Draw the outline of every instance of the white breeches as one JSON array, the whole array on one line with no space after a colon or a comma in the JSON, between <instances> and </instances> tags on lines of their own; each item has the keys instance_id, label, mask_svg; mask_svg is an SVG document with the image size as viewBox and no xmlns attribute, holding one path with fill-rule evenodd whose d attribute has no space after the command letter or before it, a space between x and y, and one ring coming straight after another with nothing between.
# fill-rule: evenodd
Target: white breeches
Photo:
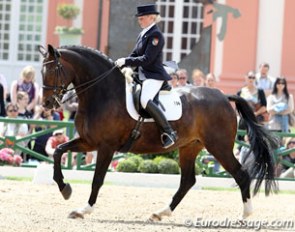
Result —
<instances>
[{"instance_id":1,"label":"white breeches","mask_svg":"<svg viewBox=\"0 0 295 232\"><path fill-rule=\"evenodd\" d=\"M149 100L153 100L156 95L159 91L164 81L163 80L147 79L145 81L144 79L142 86L141 99L140 99L142 107L145 109Z\"/></svg>"}]
</instances>

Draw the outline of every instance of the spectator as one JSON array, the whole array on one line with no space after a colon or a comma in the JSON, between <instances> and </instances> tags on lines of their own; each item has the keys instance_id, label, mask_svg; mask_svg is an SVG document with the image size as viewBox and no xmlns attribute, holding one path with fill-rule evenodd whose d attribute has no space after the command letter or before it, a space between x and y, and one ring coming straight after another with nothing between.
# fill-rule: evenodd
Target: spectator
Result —
<instances>
[{"instance_id":1,"label":"spectator","mask_svg":"<svg viewBox=\"0 0 295 232\"><path fill-rule=\"evenodd\" d=\"M290 113L292 113L294 109L294 102L293 95L289 93L287 86L287 82L285 78L280 77L276 79L273 89L272 93L267 98L267 110L270 114L270 120L268 123L268 129L283 132L289 132L289 117Z\"/></svg>"},{"instance_id":2,"label":"spectator","mask_svg":"<svg viewBox=\"0 0 295 232\"><path fill-rule=\"evenodd\" d=\"M19 123L12 123L0 122L0 136L4 137L7 136L14 136L18 138L20 138L26 136L28 133L28 126L27 124ZM16 119L18 116L18 107L17 105L12 103L8 103L6 107L6 110L7 118L12 119ZM25 147L27 142L23 141L22 143L18 143L21 145ZM14 153L19 155L22 152L18 151Z\"/></svg>"},{"instance_id":3,"label":"spectator","mask_svg":"<svg viewBox=\"0 0 295 232\"><path fill-rule=\"evenodd\" d=\"M175 72L173 73L170 74L170 75L172 79L172 80L169 81L169 84L171 84L172 88L176 88L178 85L178 78L179 80L177 73Z\"/></svg>"},{"instance_id":4,"label":"spectator","mask_svg":"<svg viewBox=\"0 0 295 232\"><path fill-rule=\"evenodd\" d=\"M293 151L287 155L286 154L283 158L283 160L289 162L287 163L293 164L293 167L290 167L284 164L282 164L282 167L280 177L283 178L295 178L295 166L294 168L295 162L295 151ZM294 149L295 147L295 138L289 138L286 141L286 145L284 146L288 149Z\"/></svg>"},{"instance_id":5,"label":"spectator","mask_svg":"<svg viewBox=\"0 0 295 232\"><path fill-rule=\"evenodd\" d=\"M53 134L48 140L46 144L45 150L49 157L52 158L56 148L57 148L57 146L64 143L69 141L69 139L64 133L63 129L58 129L53 132ZM67 153L64 153L62 157L62 164L65 164L66 159L67 155Z\"/></svg>"},{"instance_id":6,"label":"spectator","mask_svg":"<svg viewBox=\"0 0 295 232\"><path fill-rule=\"evenodd\" d=\"M203 72L199 69L194 69L192 75L192 79L194 87L195 86L205 86L206 77L205 76Z\"/></svg>"},{"instance_id":7,"label":"spectator","mask_svg":"<svg viewBox=\"0 0 295 232\"><path fill-rule=\"evenodd\" d=\"M268 74L269 72L270 67L268 63L261 63L259 67L259 71L256 75L257 80L256 84L258 89L263 89L265 93L266 96L270 95L270 94L272 91L274 84L275 79Z\"/></svg>"},{"instance_id":8,"label":"spectator","mask_svg":"<svg viewBox=\"0 0 295 232\"><path fill-rule=\"evenodd\" d=\"M188 77L187 70L185 69L180 69L176 72L178 76L178 87L190 86L189 82L188 81Z\"/></svg>"},{"instance_id":9,"label":"spectator","mask_svg":"<svg viewBox=\"0 0 295 232\"><path fill-rule=\"evenodd\" d=\"M266 108L267 103L264 91L260 89L255 86L255 82L256 78L254 72L251 71L245 76L246 84L237 94L246 100L249 104L253 110L254 113L257 118L258 122L262 124L266 123L268 120L268 114ZM240 122L241 126L239 129L246 129L242 122Z\"/></svg>"},{"instance_id":10,"label":"spectator","mask_svg":"<svg viewBox=\"0 0 295 232\"><path fill-rule=\"evenodd\" d=\"M21 79L13 81L11 85L11 101L14 103L18 102L17 101L17 92L19 91L23 91L28 93L29 99L29 103L27 109L29 111L33 112L35 107L38 102L39 92L39 87L37 83L35 81L35 69L31 66L27 66L22 70L20 78Z\"/></svg>"},{"instance_id":11,"label":"spectator","mask_svg":"<svg viewBox=\"0 0 295 232\"><path fill-rule=\"evenodd\" d=\"M27 110L28 105L29 101L29 97L27 93L27 92L20 91L17 93L17 97L18 113L19 113L18 116L24 118L32 118L33 116L32 112Z\"/></svg>"},{"instance_id":12,"label":"spectator","mask_svg":"<svg viewBox=\"0 0 295 232\"><path fill-rule=\"evenodd\" d=\"M2 85L3 89L3 98L5 102L8 97L8 86L6 78L3 74L0 74L0 85Z\"/></svg>"},{"instance_id":13,"label":"spectator","mask_svg":"<svg viewBox=\"0 0 295 232\"><path fill-rule=\"evenodd\" d=\"M4 90L3 85L0 83L0 116L5 117L6 115L5 109L5 105Z\"/></svg>"},{"instance_id":14,"label":"spectator","mask_svg":"<svg viewBox=\"0 0 295 232\"><path fill-rule=\"evenodd\" d=\"M45 150L46 144L48 140L52 135L52 131L48 133L44 134L36 138L34 143L33 150L34 151L45 156L48 156L47 152ZM37 107L36 110L34 117L34 119L39 120L59 120L59 115L56 113L51 109L45 109L42 107ZM45 129L48 129L54 126L44 125L39 125L35 127L35 132L37 132L41 131Z\"/></svg>"},{"instance_id":15,"label":"spectator","mask_svg":"<svg viewBox=\"0 0 295 232\"><path fill-rule=\"evenodd\" d=\"M216 78L214 74L212 73L208 73L206 76L206 86L210 88L217 88L215 87L216 83Z\"/></svg>"}]
</instances>

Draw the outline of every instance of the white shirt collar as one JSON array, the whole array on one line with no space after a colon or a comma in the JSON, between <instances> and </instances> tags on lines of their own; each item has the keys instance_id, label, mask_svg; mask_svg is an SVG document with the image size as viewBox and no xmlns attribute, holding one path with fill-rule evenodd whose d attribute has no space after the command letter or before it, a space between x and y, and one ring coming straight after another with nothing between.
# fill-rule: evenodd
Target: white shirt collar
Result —
<instances>
[{"instance_id":1,"label":"white shirt collar","mask_svg":"<svg viewBox=\"0 0 295 232\"><path fill-rule=\"evenodd\" d=\"M142 37L143 37L146 32L152 28L155 24L156 23L152 23L151 25L143 29L140 34L142 39Z\"/></svg>"}]
</instances>

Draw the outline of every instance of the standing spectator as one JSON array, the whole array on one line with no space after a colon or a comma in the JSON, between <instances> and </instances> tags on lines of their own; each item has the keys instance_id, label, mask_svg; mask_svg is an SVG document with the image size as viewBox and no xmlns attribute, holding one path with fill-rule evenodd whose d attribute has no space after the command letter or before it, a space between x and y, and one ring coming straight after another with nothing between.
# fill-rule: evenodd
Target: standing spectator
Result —
<instances>
[{"instance_id":1,"label":"standing spectator","mask_svg":"<svg viewBox=\"0 0 295 232\"><path fill-rule=\"evenodd\" d=\"M4 91L3 85L0 83L0 116L4 117L6 116L5 107Z\"/></svg>"},{"instance_id":2,"label":"standing spectator","mask_svg":"<svg viewBox=\"0 0 295 232\"><path fill-rule=\"evenodd\" d=\"M5 102L8 97L8 86L6 78L3 74L0 74L0 85L2 85L3 89L3 98Z\"/></svg>"},{"instance_id":3,"label":"standing spectator","mask_svg":"<svg viewBox=\"0 0 295 232\"><path fill-rule=\"evenodd\" d=\"M68 121L73 122L75 118L76 112L78 109L78 99L75 90L71 90L64 95L63 100L64 101L65 101L63 105L64 110L69 112L69 116ZM69 132L67 129L67 134L69 137ZM74 133L75 135L75 130Z\"/></svg>"},{"instance_id":4,"label":"standing spectator","mask_svg":"<svg viewBox=\"0 0 295 232\"><path fill-rule=\"evenodd\" d=\"M214 74L212 73L208 73L206 76L206 86L210 88L217 88L215 87L216 83L216 78Z\"/></svg>"},{"instance_id":5,"label":"standing spectator","mask_svg":"<svg viewBox=\"0 0 295 232\"><path fill-rule=\"evenodd\" d=\"M280 177L283 178L295 178L295 166L294 168L295 162L295 153L294 151L290 153L289 154L284 156L283 159L291 164L293 164L293 167L290 167L286 165L282 164ZM287 140L286 138L286 143L285 147L288 149L294 149L295 147L295 138L288 138Z\"/></svg>"},{"instance_id":6,"label":"standing spectator","mask_svg":"<svg viewBox=\"0 0 295 232\"><path fill-rule=\"evenodd\" d=\"M287 86L287 82L285 78L280 77L276 79L273 89L272 93L267 98L267 110L270 114L270 120L268 124L268 128L272 130L283 132L289 132L289 114L293 112L294 108L294 102L293 95L289 93Z\"/></svg>"},{"instance_id":7,"label":"standing spectator","mask_svg":"<svg viewBox=\"0 0 295 232\"><path fill-rule=\"evenodd\" d=\"M46 144L45 150L49 157L52 158L56 148L57 148L57 146L64 143L69 141L69 139L64 133L63 129L58 129L53 132L53 136L51 136L48 140ZM66 160L67 153L64 153L62 159L62 164L65 164L65 160Z\"/></svg>"},{"instance_id":8,"label":"standing spectator","mask_svg":"<svg viewBox=\"0 0 295 232\"><path fill-rule=\"evenodd\" d=\"M268 96L272 91L274 84L275 79L269 75L269 71L270 67L268 63L261 63L259 67L259 72L256 74L257 82L256 84L258 89L263 89L265 93L266 96Z\"/></svg>"},{"instance_id":9,"label":"standing spectator","mask_svg":"<svg viewBox=\"0 0 295 232\"><path fill-rule=\"evenodd\" d=\"M188 81L188 74L186 69L180 69L176 72L178 76L178 87L190 86L188 85L190 85Z\"/></svg>"},{"instance_id":10,"label":"standing spectator","mask_svg":"<svg viewBox=\"0 0 295 232\"><path fill-rule=\"evenodd\" d=\"M35 69L31 66L27 66L22 70L20 78L21 79L13 81L11 87L11 101L14 103L18 102L17 101L17 92L19 91L23 91L28 93L29 99L29 103L27 109L27 110L33 112L35 107L38 102L39 92L39 88L38 84L35 82Z\"/></svg>"},{"instance_id":11,"label":"standing spectator","mask_svg":"<svg viewBox=\"0 0 295 232\"><path fill-rule=\"evenodd\" d=\"M237 94L246 100L249 104L253 110L254 113L257 118L258 122L262 123L262 124L266 122L268 120L267 117L267 112L266 107L267 103L264 91L263 90L256 87L255 83L256 77L254 72L251 71L245 76L246 84Z\"/></svg>"},{"instance_id":12,"label":"standing spectator","mask_svg":"<svg viewBox=\"0 0 295 232\"><path fill-rule=\"evenodd\" d=\"M199 69L194 69L192 73L192 77L193 85L196 86L205 86L206 77L205 76L203 72Z\"/></svg>"}]
</instances>

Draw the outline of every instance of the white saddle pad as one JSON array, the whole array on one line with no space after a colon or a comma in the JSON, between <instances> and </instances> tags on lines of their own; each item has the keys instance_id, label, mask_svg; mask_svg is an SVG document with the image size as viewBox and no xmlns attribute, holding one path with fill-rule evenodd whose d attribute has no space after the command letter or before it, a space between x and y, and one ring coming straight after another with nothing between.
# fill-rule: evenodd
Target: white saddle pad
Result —
<instances>
[{"instance_id":1,"label":"white saddle pad","mask_svg":"<svg viewBox=\"0 0 295 232\"><path fill-rule=\"evenodd\" d=\"M162 111L166 117L168 121L175 121L179 119L182 115L182 104L180 99L180 95L175 91L173 89L170 91L161 91L159 97L160 103L164 106L165 110L165 111L160 107L159 107ZM138 120L140 116L136 110L134 105L132 93L132 87L126 80L126 100L127 110L129 114L134 120ZM145 119L145 121L149 121L151 122L155 120L151 118L149 119Z\"/></svg>"}]
</instances>

